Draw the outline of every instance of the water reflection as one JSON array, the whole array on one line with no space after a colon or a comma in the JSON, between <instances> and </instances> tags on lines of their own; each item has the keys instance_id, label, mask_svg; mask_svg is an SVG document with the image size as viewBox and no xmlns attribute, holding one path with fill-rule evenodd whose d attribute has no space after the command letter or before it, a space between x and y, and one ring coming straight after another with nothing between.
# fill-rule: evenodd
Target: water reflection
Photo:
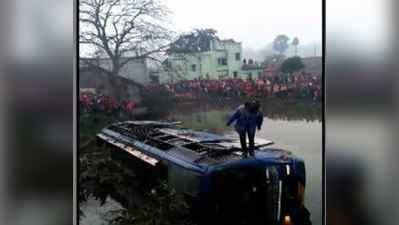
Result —
<instances>
[{"instance_id":1,"label":"water reflection","mask_svg":"<svg viewBox=\"0 0 399 225\"><path fill-rule=\"evenodd\" d=\"M221 133L225 133L229 130L226 124L228 111L226 110L220 111L222 110L213 110L209 111L205 111L197 112L190 114L173 113L172 115L166 118L173 120L182 121L185 127L187 127L198 130L203 130L221 134Z\"/></svg>"},{"instance_id":2,"label":"water reflection","mask_svg":"<svg viewBox=\"0 0 399 225\"><path fill-rule=\"evenodd\" d=\"M307 185L305 196L305 203L310 211L313 224L318 225L322 224L322 142L321 104L315 104L311 102L270 102L261 104L265 117L264 124L261 130L257 132L257 137L267 139L284 146L293 147L288 149L298 156L304 159L306 166ZM191 104L181 104L166 111L162 119L183 121L185 127L201 130L205 130L220 134L235 133L232 127L226 127L227 118L232 111L241 103L238 102L224 104L203 103Z\"/></svg>"},{"instance_id":3,"label":"water reflection","mask_svg":"<svg viewBox=\"0 0 399 225\"><path fill-rule=\"evenodd\" d=\"M226 124L228 117L241 103L237 102L223 103L225 104L204 102L205 103L188 103L180 104L165 112L165 114L161 116L161 119L182 121L186 127L189 127L194 129L205 130L217 133L226 133L232 130ZM320 103L306 102L264 102L262 105L262 110L265 117L271 120L294 121L301 121L312 122L314 121L321 122L321 112L322 108Z\"/></svg>"}]
</instances>

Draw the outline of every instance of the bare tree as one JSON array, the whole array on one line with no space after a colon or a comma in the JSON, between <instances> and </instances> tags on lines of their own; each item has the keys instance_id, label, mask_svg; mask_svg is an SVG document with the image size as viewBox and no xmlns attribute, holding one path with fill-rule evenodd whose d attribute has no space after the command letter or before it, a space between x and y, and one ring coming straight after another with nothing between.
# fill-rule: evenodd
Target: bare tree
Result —
<instances>
[{"instance_id":1,"label":"bare tree","mask_svg":"<svg viewBox=\"0 0 399 225\"><path fill-rule=\"evenodd\" d=\"M156 55L166 50L169 45L171 38L171 32L166 28L165 23L169 13L168 9L157 0L80 0L80 19L80 32L79 40L80 44L85 44L103 52L111 61L110 78L110 82L114 83L114 77L118 75L121 69L130 61L140 59L157 59Z\"/></svg>"}]
</instances>

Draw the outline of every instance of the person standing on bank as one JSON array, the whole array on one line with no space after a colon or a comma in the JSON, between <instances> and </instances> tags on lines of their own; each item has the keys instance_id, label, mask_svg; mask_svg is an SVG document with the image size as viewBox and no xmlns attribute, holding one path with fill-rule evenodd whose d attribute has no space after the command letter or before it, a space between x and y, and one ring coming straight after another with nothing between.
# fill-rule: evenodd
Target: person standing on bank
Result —
<instances>
[{"instance_id":1,"label":"person standing on bank","mask_svg":"<svg viewBox=\"0 0 399 225\"><path fill-rule=\"evenodd\" d=\"M257 101L251 101L239 106L228 120L227 126L230 126L236 120L235 128L239 135L240 139L241 146L243 151L243 155L245 158L249 155L254 157L254 151L255 145L254 141L255 137L256 129L260 130L262 126L263 120L263 114L260 110L260 103ZM246 140L246 136L248 136L249 147L247 147Z\"/></svg>"}]
</instances>

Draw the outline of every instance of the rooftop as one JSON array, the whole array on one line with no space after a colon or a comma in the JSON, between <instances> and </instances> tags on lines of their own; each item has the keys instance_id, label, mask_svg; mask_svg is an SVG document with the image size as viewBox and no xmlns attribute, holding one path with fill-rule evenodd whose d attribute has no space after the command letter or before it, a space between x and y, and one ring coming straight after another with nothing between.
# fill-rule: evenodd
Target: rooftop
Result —
<instances>
[{"instance_id":1,"label":"rooftop","mask_svg":"<svg viewBox=\"0 0 399 225\"><path fill-rule=\"evenodd\" d=\"M237 43L238 44L242 42L235 41L234 39L233 39L224 39L220 41L224 42Z\"/></svg>"}]
</instances>

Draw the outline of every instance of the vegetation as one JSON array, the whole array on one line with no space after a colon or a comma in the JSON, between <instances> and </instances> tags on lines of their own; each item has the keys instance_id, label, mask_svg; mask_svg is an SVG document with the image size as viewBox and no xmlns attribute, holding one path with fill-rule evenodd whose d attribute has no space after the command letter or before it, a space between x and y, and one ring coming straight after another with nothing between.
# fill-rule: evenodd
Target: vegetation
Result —
<instances>
[{"instance_id":1,"label":"vegetation","mask_svg":"<svg viewBox=\"0 0 399 225\"><path fill-rule=\"evenodd\" d=\"M214 40L219 40L219 37L217 35L217 31L213 29L195 29L195 30L187 34L182 35L172 44L168 50L168 53L177 53L190 54L200 52L209 51L211 47L211 41Z\"/></svg>"},{"instance_id":2,"label":"vegetation","mask_svg":"<svg viewBox=\"0 0 399 225\"><path fill-rule=\"evenodd\" d=\"M280 67L281 72L291 74L294 72L295 72L304 68L305 66L301 58L297 56L289 58L288 58L282 63L281 68Z\"/></svg>"},{"instance_id":3,"label":"vegetation","mask_svg":"<svg viewBox=\"0 0 399 225\"><path fill-rule=\"evenodd\" d=\"M83 153L87 151L97 151L97 149L93 148L92 144L94 143L96 133L97 133L105 126L113 122L116 122L117 118L113 117L113 116L102 113L81 113L79 117L79 142L80 152Z\"/></svg>"},{"instance_id":4,"label":"vegetation","mask_svg":"<svg viewBox=\"0 0 399 225\"><path fill-rule=\"evenodd\" d=\"M186 34L180 35L177 40L172 43L167 51L168 54L172 54L174 53L188 55L193 57L197 57L197 59L201 61L201 57L198 53L212 50L211 49L211 42L214 40L221 40L217 35L217 31L213 29L208 28L206 29L196 29ZM181 80L185 78L184 70L178 66L176 67L171 65L170 61L168 59L163 62L163 69L170 72L169 75L171 80ZM198 69L200 74L202 74L201 65ZM192 66L187 64L186 64L186 66Z\"/></svg>"},{"instance_id":5,"label":"vegetation","mask_svg":"<svg viewBox=\"0 0 399 225\"><path fill-rule=\"evenodd\" d=\"M273 49L278 52L279 52L280 55L283 55L286 50L288 49L289 45L288 40L289 42L289 37L283 34L279 34L274 40L273 43Z\"/></svg>"},{"instance_id":6,"label":"vegetation","mask_svg":"<svg viewBox=\"0 0 399 225\"><path fill-rule=\"evenodd\" d=\"M114 161L110 159L109 154L106 150L102 150L94 151L80 155L79 162L79 199L80 203L85 202L88 197L92 196L96 199L100 200L102 205L106 202L107 197L111 196L116 199L123 202L125 206L130 205L128 196L132 195L132 189L137 188L138 184L136 181L134 173L126 169Z\"/></svg>"},{"instance_id":7,"label":"vegetation","mask_svg":"<svg viewBox=\"0 0 399 225\"><path fill-rule=\"evenodd\" d=\"M161 183L158 187L154 189L148 194L146 203L139 208L128 210L129 209L118 210L110 212L109 221L111 225L128 225L132 224L139 225L190 225L194 223L191 219L190 208L181 196L179 195L165 183Z\"/></svg>"}]
</instances>

